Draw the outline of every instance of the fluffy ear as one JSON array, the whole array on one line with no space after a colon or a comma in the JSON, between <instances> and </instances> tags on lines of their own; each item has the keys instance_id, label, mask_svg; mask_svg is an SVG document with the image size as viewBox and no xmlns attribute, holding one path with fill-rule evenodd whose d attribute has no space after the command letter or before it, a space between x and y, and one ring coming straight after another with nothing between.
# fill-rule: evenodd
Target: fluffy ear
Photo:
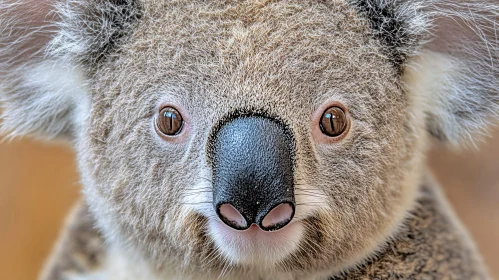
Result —
<instances>
[{"instance_id":1,"label":"fluffy ear","mask_svg":"<svg viewBox=\"0 0 499 280\"><path fill-rule=\"evenodd\" d=\"M139 18L140 10L136 0L83 0L73 1L51 0L2 0L0 4L0 103L3 109L1 131L11 137L21 135L32 134L46 138L66 138L71 139L81 126L89 110L89 95L87 80L92 74L92 70L119 49L119 42L130 30L135 21Z\"/></svg>"},{"instance_id":2,"label":"fluffy ear","mask_svg":"<svg viewBox=\"0 0 499 280\"><path fill-rule=\"evenodd\" d=\"M420 100L426 113L428 130L434 136L455 146L464 143L473 143L486 133L487 126L494 123L498 119L499 109L499 4L496 0L464 0L460 1L450 0L428 0L420 3L421 11L432 25L430 34L420 53L411 59L405 70L405 78L409 91Z\"/></svg>"}]
</instances>

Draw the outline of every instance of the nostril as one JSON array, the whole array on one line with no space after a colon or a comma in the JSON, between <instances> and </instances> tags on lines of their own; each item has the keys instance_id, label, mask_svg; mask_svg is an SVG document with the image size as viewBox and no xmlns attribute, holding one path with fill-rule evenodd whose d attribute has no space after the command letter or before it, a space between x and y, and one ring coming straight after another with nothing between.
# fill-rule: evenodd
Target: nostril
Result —
<instances>
[{"instance_id":1,"label":"nostril","mask_svg":"<svg viewBox=\"0 0 499 280\"><path fill-rule=\"evenodd\" d=\"M217 211L221 220L226 224L231 227L235 229L244 229L248 227L248 224L246 220L239 211L230 204L226 204L219 205L218 211Z\"/></svg>"},{"instance_id":2,"label":"nostril","mask_svg":"<svg viewBox=\"0 0 499 280\"><path fill-rule=\"evenodd\" d=\"M287 225L292 219L294 215L294 207L289 203L282 203L272 209L264 218L261 223L262 229L270 231L277 230Z\"/></svg>"}]
</instances>

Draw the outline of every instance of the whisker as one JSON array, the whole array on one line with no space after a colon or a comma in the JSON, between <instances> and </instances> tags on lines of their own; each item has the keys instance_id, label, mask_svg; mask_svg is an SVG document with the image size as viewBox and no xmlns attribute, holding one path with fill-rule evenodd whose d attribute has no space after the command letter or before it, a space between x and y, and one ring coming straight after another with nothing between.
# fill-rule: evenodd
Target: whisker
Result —
<instances>
[{"instance_id":1,"label":"whisker","mask_svg":"<svg viewBox=\"0 0 499 280\"><path fill-rule=\"evenodd\" d=\"M199 191L195 192L190 192L184 195L187 195L185 196L190 195L195 195L201 193L211 193L211 191Z\"/></svg>"},{"instance_id":2,"label":"whisker","mask_svg":"<svg viewBox=\"0 0 499 280\"><path fill-rule=\"evenodd\" d=\"M206 204L211 204L214 202L194 202L192 203L181 203L181 205L191 205Z\"/></svg>"}]
</instances>

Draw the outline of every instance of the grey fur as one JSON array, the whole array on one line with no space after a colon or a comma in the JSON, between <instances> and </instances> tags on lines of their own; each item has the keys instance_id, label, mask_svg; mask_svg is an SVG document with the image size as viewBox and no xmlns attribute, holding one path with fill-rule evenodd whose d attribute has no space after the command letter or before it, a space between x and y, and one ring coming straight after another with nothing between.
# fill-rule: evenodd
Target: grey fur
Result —
<instances>
[{"instance_id":1,"label":"grey fur","mask_svg":"<svg viewBox=\"0 0 499 280\"><path fill-rule=\"evenodd\" d=\"M466 274L487 278L475 249L438 192L424 192L424 156L431 133L454 145L476 140L497 117L498 45L496 29L499 4L489 1L350 1L344 0L318 1L242 1L78 0L49 2L35 13L24 12L29 0L2 0L0 6L0 82L4 111L3 130L13 136L29 134L70 139L76 149L85 197L85 204L106 245L103 255L135 256L140 271L158 278L321 279L337 275L350 275L356 279L378 274L383 279L397 278L386 271L388 264L402 267L401 275L414 273L404 259L391 256L385 261L387 244L404 244L411 248L425 247L431 238L418 239L412 244L400 235L413 215L427 214L448 224L439 240L453 240L469 252L469 258L460 254L456 259L442 262L448 269L436 270L434 277L441 274L459 275L457 268L466 267ZM296 190L297 210L294 239L287 237L292 251L255 245L247 256L238 255L239 248L222 243L212 227L215 220L209 199L211 171L207 159L211 133L221 121L238 110L276 116L293 132L296 142ZM347 108L352 120L350 132L340 141L325 144L314 138L310 119L314 111L330 101L340 102ZM161 104L174 104L184 112L190 131L180 142L165 141L154 132L153 121ZM119 258L111 258L81 273L88 278L115 267ZM435 256L430 253L417 255L415 262L430 263ZM450 22L459 23L451 34L442 34L440 29ZM57 267L66 254L57 254L48 271ZM421 194L433 202L417 206ZM123 274L133 275L130 265L124 264ZM444 247L443 255L453 254L452 248ZM442 204L442 209L434 211L435 203ZM425 231L418 225L414 231ZM69 236L80 236L70 230Z\"/></svg>"}]
</instances>

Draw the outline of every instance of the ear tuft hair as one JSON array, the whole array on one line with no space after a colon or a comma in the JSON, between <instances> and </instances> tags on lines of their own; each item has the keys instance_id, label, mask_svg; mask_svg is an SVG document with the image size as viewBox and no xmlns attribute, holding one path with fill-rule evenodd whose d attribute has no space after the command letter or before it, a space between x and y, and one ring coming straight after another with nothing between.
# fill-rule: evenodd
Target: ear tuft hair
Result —
<instances>
[{"instance_id":1,"label":"ear tuft hair","mask_svg":"<svg viewBox=\"0 0 499 280\"><path fill-rule=\"evenodd\" d=\"M11 138L22 135L32 135L49 139L57 138L69 140L74 138L75 130L85 117L82 108L88 108L87 92L84 85L84 80L78 69L55 61L47 61L34 64L24 70L25 72L18 77L10 81L13 88L0 88L0 103L2 107L2 125L0 131L0 135L6 135Z\"/></svg>"},{"instance_id":2,"label":"ear tuft hair","mask_svg":"<svg viewBox=\"0 0 499 280\"><path fill-rule=\"evenodd\" d=\"M132 27L141 15L138 0L78 0L70 1L48 0L2 0L0 4L0 100L3 111L2 116L3 121L0 132L12 137L27 134L33 134L47 138L72 138L86 116L90 95L86 89L87 77L97 63L105 59L118 49L120 41L130 32Z\"/></svg>"},{"instance_id":3,"label":"ear tuft hair","mask_svg":"<svg viewBox=\"0 0 499 280\"><path fill-rule=\"evenodd\" d=\"M56 57L62 57L66 60L69 59L78 63L95 64L109 56L119 46L119 42L130 33L134 25L141 17L141 7L138 0L102 0L86 1L81 0L77 1L72 1L68 4L57 4L57 12L60 18L57 25L60 30L49 46L49 53Z\"/></svg>"},{"instance_id":4,"label":"ear tuft hair","mask_svg":"<svg viewBox=\"0 0 499 280\"><path fill-rule=\"evenodd\" d=\"M426 0L422 11L427 14L432 23L432 38L422 46L423 50L418 56L411 60L405 74L408 91L417 96L426 103L425 109L427 116L428 131L439 139L456 146L462 143L472 143L483 138L489 125L497 122L499 115L499 42L497 30L499 23L499 2L492 0L465 0L461 1L445 0Z\"/></svg>"},{"instance_id":5,"label":"ear tuft hair","mask_svg":"<svg viewBox=\"0 0 499 280\"><path fill-rule=\"evenodd\" d=\"M373 32L373 36L377 38L381 43L383 50L392 62L395 68L402 73L403 66L409 57L416 53L424 38L428 36L427 31L429 27L429 22L426 15L420 11L421 5L417 3L406 3L399 1L371 0L351 0L351 4L358 8L361 14L368 20Z\"/></svg>"}]
</instances>

